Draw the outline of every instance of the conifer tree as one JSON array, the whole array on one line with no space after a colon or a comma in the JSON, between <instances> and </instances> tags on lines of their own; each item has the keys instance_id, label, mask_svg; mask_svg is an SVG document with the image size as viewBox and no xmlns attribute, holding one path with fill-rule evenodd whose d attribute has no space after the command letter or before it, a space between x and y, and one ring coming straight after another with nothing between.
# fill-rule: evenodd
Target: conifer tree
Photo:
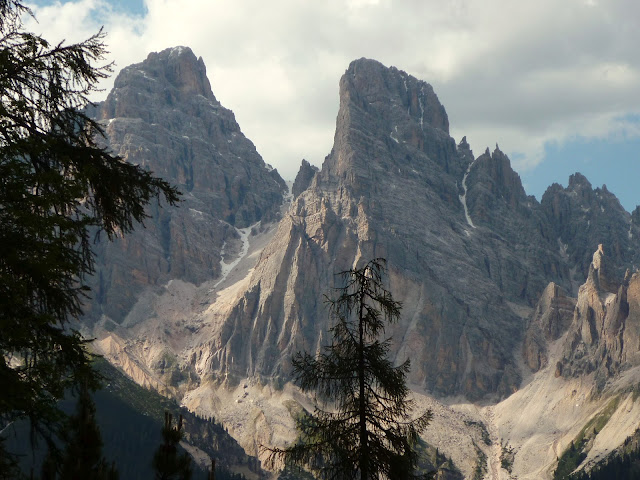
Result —
<instances>
[{"instance_id":1,"label":"conifer tree","mask_svg":"<svg viewBox=\"0 0 640 480\"><path fill-rule=\"evenodd\" d=\"M400 317L401 304L393 300L391 293L385 288L382 279L385 267L385 259L376 259L357 269L351 269L340 274L345 284L339 289L337 298L327 300L335 324L329 329L333 339L316 358L305 352L296 354L293 361L295 379L303 391L316 393L323 406L316 406L313 413L298 422L299 441L288 448L268 449L272 465L278 460L307 467L324 479L336 480L349 479L371 480L412 478L417 461L417 455L414 449L419 433L428 425L432 412L426 411L413 420L411 414L414 404L406 384L406 375L410 368L410 360L395 367L388 358L390 339L381 340L386 325L396 322Z\"/></svg>"},{"instance_id":2,"label":"conifer tree","mask_svg":"<svg viewBox=\"0 0 640 480\"><path fill-rule=\"evenodd\" d=\"M114 463L109 464L102 454L102 448L103 444L99 428L96 422L95 413L95 406L91 394L86 384L80 387L76 407L76 412L67 420L67 427L63 433L66 437L66 445L61 466L61 478L67 480L82 480L86 479L105 480L118 480L118 474Z\"/></svg>"},{"instance_id":3,"label":"conifer tree","mask_svg":"<svg viewBox=\"0 0 640 480\"><path fill-rule=\"evenodd\" d=\"M156 480L190 480L192 475L191 462L190 455L185 452L179 455L178 445L183 435L183 417L180 415L177 426L174 427L172 415L165 411L165 423L162 432L163 442L156 451L154 455L152 465L155 472L155 476Z\"/></svg>"},{"instance_id":4,"label":"conifer tree","mask_svg":"<svg viewBox=\"0 0 640 480\"><path fill-rule=\"evenodd\" d=\"M0 432L18 419L29 419L33 438L45 438L52 450L65 416L57 404L68 389L84 378L95 388L99 377L92 369L85 341L71 322L82 315L82 300L89 294L83 278L93 272L92 242L97 232L104 232L109 238L126 233L146 217L145 207L151 200L165 198L170 205L177 201L178 191L140 166L128 164L99 145L98 138L103 135L100 125L84 113L97 82L110 73L110 65L97 66L107 54L102 30L83 42L72 44L51 44L40 36L25 30L22 18L32 13L18 0L0 0L0 333L0 383L4 391L0 398ZM15 475L12 457L3 444L4 435L0 435L0 478Z\"/></svg>"}]
</instances>

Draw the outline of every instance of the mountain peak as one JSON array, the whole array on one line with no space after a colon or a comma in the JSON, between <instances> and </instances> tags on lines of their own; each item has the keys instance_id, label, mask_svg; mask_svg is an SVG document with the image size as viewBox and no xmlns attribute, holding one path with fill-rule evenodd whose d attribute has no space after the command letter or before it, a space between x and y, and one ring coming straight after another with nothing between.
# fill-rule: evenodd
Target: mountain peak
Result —
<instances>
[{"instance_id":1,"label":"mountain peak","mask_svg":"<svg viewBox=\"0 0 640 480\"><path fill-rule=\"evenodd\" d=\"M206 74L206 68L202 57L197 58L193 52L189 47L178 46L173 48L166 49L158 53L150 53L143 65L156 62L159 63L164 72L165 78L174 86L183 93L190 93L204 96L205 98L214 99L210 84Z\"/></svg>"},{"instance_id":2,"label":"mountain peak","mask_svg":"<svg viewBox=\"0 0 640 480\"><path fill-rule=\"evenodd\" d=\"M387 67L375 60L365 58L361 58L351 62L340 83L340 98L346 97L353 100L358 99L361 106L366 109L370 104L374 109L381 104L386 105L390 101L401 108L413 119L418 122L421 128L430 127L449 133L449 121L445 110L434 91L431 85L410 75L404 71L400 70L395 67Z\"/></svg>"},{"instance_id":3,"label":"mountain peak","mask_svg":"<svg viewBox=\"0 0 640 480\"><path fill-rule=\"evenodd\" d=\"M569 177L568 189L574 191L579 188L584 187L588 188L590 190L592 189L592 185L586 177L580 173L576 172Z\"/></svg>"},{"instance_id":4,"label":"mountain peak","mask_svg":"<svg viewBox=\"0 0 640 480\"><path fill-rule=\"evenodd\" d=\"M337 117L334 148L323 165L318 181L332 183L343 182L362 192L370 192L372 186L378 182L377 175L384 172L402 176L404 172L417 172L421 175L430 175L431 167L438 167L438 174L466 168L458 157L454 140L448 134L449 126L447 114L430 85L394 67L387 67L374 60L362 58L352 62L340 80L340 105ZM455 186L451 184L445 196L456 198Z\"/></svg>"},{"instance_id":5,"label":"mountain peak","mask_svg":"<svg viewBox=\"0 0 640 480\"><path fill-rule=\"evenodd\" d=\"M216 101L206 74L206 68L202 57L197 58L189 47L179 46L168 48L160 52L151 52L144 61L124 68L117 77L114 83L114 88L122 88L128 86L137 81L137 77L143 77L143 81L152 82L160 81L168 83L182 94L193 95L201 95L210 100Z\"/></svg>"}]
</instances>

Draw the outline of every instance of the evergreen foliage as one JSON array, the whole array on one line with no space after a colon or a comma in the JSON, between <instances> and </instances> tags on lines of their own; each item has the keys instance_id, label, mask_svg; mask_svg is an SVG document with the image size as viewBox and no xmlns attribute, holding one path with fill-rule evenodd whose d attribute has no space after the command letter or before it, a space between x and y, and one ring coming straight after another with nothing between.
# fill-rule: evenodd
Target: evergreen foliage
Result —
<instances>
[{"instance_id":1,"label":"evergreen foliage","mask_svg":"<svg viewBox=\"0 0 640 480\"><path fill-rule=\"evenodd\" d=\"M95 367L106 379L104 388L93 393L96 410L95 414L103 442L102 453L107 459L115 461L121 480L148 480L155 477L151 462L158 445L163 441L159 425L164 421L164 411L180 411L184 416L183 427L187 441L217 460L215 480L244 480L244 476L230 472L228 468L232 465L245 465L257 472L259 463L255 457L248 457L242 448L225 431L224 427L212 418L202 418L181 407L173 400L137 385L105 360L98 357L94 363ZM29 450L29 429L26 421L13 423L9 430L7 446L11 452L25 452ZM42 461L47 449L37 448L34 457L31 453L20 456L20 467L28 479L31 471L37 474L42 471ZM61 402L61 408L71 416L77 403L69 398ZM201 469L194 461L193 465L193 479L207 479L206 469Z\"/></svg>"},{"instance_id":2,"label":"evergreen foliage","mask_svg":"<svg viewBox=\"0 0 640 480\"><path fill-rule=\"evenodd\" d=\"M98 146L96 139L102 132L99 125L82 113L97 82L109 74L110 66L95 67L106 54L103 31L80 43L51 45L46 39L24 30L22 16L32 14L19 0L0 0L0 246L0 384L4 387L0 400L0 431L17 419L30 419L33 439L44 438L55 456L56 445L53 439L58 435L64 416L57 404L69 387L85 383L90 389L97 388L98 377L91 367L85 341L69 322L81 315L82 300L88 293L82 279L93 271L92 237L102 230L110 238L128 232L145 217L145 206L154 198L165 198L171 205L177 201L178 191L140 167L129 164ZM1 437L0 442L0 476L12 477L10 461Z\"/></svg>"},{"instance_id":3,"label":"evergreen foliage","mask_svg":"<svg viewBox=\"0 0 640 480\"><path fill-rule=\"evenodd\" d=\"M54 480L58 478L66 480L82 480L86 479L99 480L117 480L119 476L114 462L110 463L103 457L102 452L103 441L95 417L96 412L95 405L88 388L83 385L79 391L75 414L68 418L63 434L65 438L65 448L61 464L58 465L53 457L48 455L43 464L42 472L42 479Z\"/></svg>"},{"instance_id":4,"label":"evergreen foliage","mask_svg":"<svg viewBox=\"0 0 640 480\"><path fill-rule=\"evenodd\" d=\"M401 306L385 288L382 280L385 264L384 259L375 259L358 269L351 269L340 274L344 282L336 299L327 299L335 324L330 330L332 340L317 357L304 353L297 353L293 358L294 374L297 382L304 391L315 392L323 401L324 407L317 406L312 415L302 416L298 423L300 437L297 443L285 449L268 449L272 465L278 460L307 467L324 479L397 479L412 478L418 460L414 447L422 430L427 427L432 414L428 410L415 419L410 418L415 402L408 398L409 390L406 385L406 375L410 368L409 359L395 368L388 358L390 339L380 340L386 326L399 320Z\"/></svg>"},{"instance_id":5,"label":"evergreen foliage","mask_svg":"<svg viewBox=\"0 0 640 480\"><path fill-rule=\"evenodd\" d=\"M558 476L555 478L562 478L576 480L635 480L640 479L640 428L633 435L627 438L622 446L615 452L595 466L588 472L582 471L562 477Z\"/></svg>"},{"instance_id":6,"label":"evergreen foliage","mask_svg":"<svg viewBox=\"0 0 640 480\"><path fill-rule=\"evenodd\" d=\"M192 475L191 458L187 452L179 454L178 445L183 435L183 418L181 414L176 427L173 424L173 420L172 416L169 412L165 412L165 422L162 431L163 442L158 448L153 458L153 465L156 480L190 480Z\"/></svg>"},{"instance_id":7,"label":"evergreen foliage","mask_svg":"<svg viewBox=\"0 0 640 480\"><path fill-rule=\"evenodd\" d=\"M585 425L563 453L558 460L558 464L554 474L554 480L559 480L569 478L572 472L576 470L587 457L596 435L602 430L618 407L620 400L620 396L616 396L610 400L606 406L592 418Z\"/></svg>"}]
</instances>

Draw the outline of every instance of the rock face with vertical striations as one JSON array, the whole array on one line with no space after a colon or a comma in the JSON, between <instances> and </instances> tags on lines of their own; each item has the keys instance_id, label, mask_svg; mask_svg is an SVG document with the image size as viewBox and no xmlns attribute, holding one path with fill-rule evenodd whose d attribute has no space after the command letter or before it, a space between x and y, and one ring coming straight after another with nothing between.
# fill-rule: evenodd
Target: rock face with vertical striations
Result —
<instances>
[{"instance_id":1,"label":"rock face with vertical striations","mask_svg":"<svg viewBox=\"0 0 640 480\"><path fill-rule=\"evenodd\" d=\"M595 188L580 174L572 175L566 188L554 183L539 201L527 195L507 156L497 147L475 157L465 137L457 144L449 134L449 119L431 86L395 68L362 58L351 63L339 83L340 102L333 148L319 170L304 161L292 188L293 200L280 209L286 185L242 134L231 113L214 98L202 64L189 49L177 48L150 55L145 61L122 70L108 98L95 113L106 125L108 145L125 158L149 168L184 190L184 200L178 209L151 208L147 227L112 244L100 243L93 301L88 307L98 350L139 382L174 396L195 412L221 418L250 454L259 454L259 445L280 445L293 438L291 413L306 401L290 384L292 355L299 351L316 352L327 342L331 320L323 300L341 280L335 274L380 256L387 259L389 289L403 305L401 321L386 330L395 363L411 358L410 387L438 413L425 435L453 456L468 478L478 465L468 452L488 454L492 474L499 475L502 446L512 445L513 472L520 478L547 478L557 458L608 399L640 380L640 276L632 273L640 263L640 207L628 214L607 187ZM638 423L632 398L614 414L616 428L604 429L592 446L600 455ZM443 397L476 403L460 407L436 400ZM481 408L478 402L500 402Z\"/></svg>"},{"instance_id":2,"label":"rock face with vertical striations","mask_svg":"<svg viewBox=\"0 0 640 480\"><path fill-rule=\"evenodd\" d=\"M568 329L572 321L576 302L567 292L552 281L543 292L529 323L523 344L523 357L526 364L532 371L536 372L548 365L548 344L560 338Z\"/></svg>"},{"instance_id":3,"label":"rock face with vertical striations","mask_svg":"<svg viewBox=\"0 0 640 480\"><path fill-rule=\"evenodd\" d=\"M606 187L594 190L582 175L572 175L567 188L551 186L540 203L526 193L507 156L497 148L475 157L464 137L457 145L449 133L448 117L431 86L395 68L367 59L353 61L340 81L340 105L333 148L319 172L304 161L294 185L295 198L269 243L247 256L248 237L261 229L256 222L275 220L285 186L277 173L266 166L249 140L242 135L230 111L223 108L212 94L203 65L189 49L178 48L151 55L143 63L122 70L110 95L96 113L105 123L110 147L127 159L145 166L183 188L185 200L179 209L152 210L147 229L112 244L99 244L100 260L90 314L96 319L101 313L132 330L117 333L138 342L136 362L146 368L143 378L166 374L168 364L183 373L164 378L183 394L199 382L249 378L288 379L291 355L299 350L316 351L325 341L330 322L321 296L337 284L335 274L378 256L387 258L391 291L404 305L402 320L389 329L396 361L412 358L411 384L435 395L464 395L471 399L505 397L518 388L522 374L515 358L522 351L527 366L536 372L548 363L548 346L567 331L577 288L588 272L584 253L599 243L612 246L610 256L593 258L593 286L613 294L620 271L637 257L639 232L637 214L628 214ZM182 286L153 290L173 280L196 284L222 278L199 293ZM227 278L235 258L252 258L245 266L250 274ZM150 342L164 353L145 356ZM181 308L167 311L180 291ZM186 370L191 383L182 383Z\"/></svg>"},{"instance_id":4,"label":"rock face with vertical striations","mask_svg":"<svg viewBox=\"0 0 640 480\"><path fill-rule=\"evenodd\" d=\"M600 243L606 247L608 259L611 269L621 278L628 267L634 269L640 267L640 252L638 245L640 234L640 217L632 215L625 211L613 193L609 192L605 185L594 189L589 181L579 173L570 176L567 189L555 183L549 187L543 196L541 202L542 208L552 224L560 243L565 246L569 264L577 268L576 279L581 283L588 274L593 253Z\"/></svg>"},{"instance_id":5,"label":"rock face with vertical striations","mask_svg":"<svg viewBox=\"0 0 640 480\"><path fill-rule=\"evenodd\" d=\"M568 332L559 369L564 377L577 377L595 372L599 388L623 369L640 365L640 275L627 273L624 277L617 280L613 277L602 244L594 254L589 269L587 281L580 287L573 319Z\"/></svg>"},{"instance_id":6,"label":"rock face with vertical striations","mask_svg":"<svg viewBox=\"0 0 640 480\"><path fill-rule=\"evenodd\" d=\"M302 192L308 188L312 180L315 175L319 170L318 168L312 165L304 159L303 159L299 170L297 174L294 182L292 188L292 194L295 200Z\"/></svg>"},{"instance_id":7,"label":"rock face with vertical striations","mask_svg":"<svg viewBox=\"0 0 640 480\"><path fill-rule=\"evenodd\" d=\"M393 354L398 361L412 358L411 383L439 395L463 394L473 399L511 394L518 386L521 377L512 354L523 339L525 319L551 279L570 289L569 265L564 261L552 226L536 199L527 196L507 157L499 149L475 159L465 140L457 146L449 134L448 117L431 86L393 67L387 68L372 59L354 60L340 81L340 102L333 150L307 187L299 193L273 239L263 251L245 291L212 340L196 369L215 375L270 378L288 375L291 355L299 350L315 351L325 341L330 322L321 295L337 284L335 274L375 257L387 258L391 292L404 304L402 320L386 332L394 339Z\"/></svg>"},{"instance_id":8,"label":"rock face with vertical striations","mask_svg":"<svg viewBox=\"0 0 640 480\"><path fill-rule=\"evenodd\" d=\"M113 89L94 114L105 126L107 147L131 163L140 165L177 186L183 192L182 201L175 209L150 205L146 229L139 228L133 233L112 243L102 242L97 245L97 271L92 282L93 300L87 307L87 317L95 321L104 315L117 324L122 323L145 290L159 287L174 279L197 284L221 276L221 261L241 245L239 230L262 221L273 221L277 218L286 186L276 171L266 165L251 142L242 133L231 111L223 107L213 95L202 58L197 58L189 48L177 47L151 54L141 63L124 68L116 78Z\"/></svg>"}]
</instances>

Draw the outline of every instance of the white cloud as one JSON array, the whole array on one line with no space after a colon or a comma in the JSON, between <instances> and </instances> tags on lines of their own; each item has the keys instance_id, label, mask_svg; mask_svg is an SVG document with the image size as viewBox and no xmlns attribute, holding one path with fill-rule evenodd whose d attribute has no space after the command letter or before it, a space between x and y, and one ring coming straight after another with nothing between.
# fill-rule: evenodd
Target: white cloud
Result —
<instances>
[{"instance_id":1,"label":"white cloud","mask_svg":"<svg viewBox=\"0 0 640 480\"><path fill-rule=\"evenodd\" d=\"M640 58L636 52L640 37L636 19L640 17L640 3L627 0L600 2L580 0L449 0L330 0L323 2L236 0L146 0L146 17L128 17L109 8L107 0L82 0L35 10L40 23L34 30L56 39L77 40L88 36L104 23L113 57L119 68L144 59L149 52L176 45L188 45L205 60L215 96L234 112L243 131L256 145L261 155L287 177L294 177L302 157L319 165L332 146L338 102L338 79L353 59L365 56L402 69L432 84L449 114L452 132L457 139L466 134L476 154L497 142L504 151L521 153L513 163L520 169L532 168L543 158L545 142L559 142L576 137L638 136L637 123L627 122L628 115L640 113Z\"/></svg>"}]
</instances>

